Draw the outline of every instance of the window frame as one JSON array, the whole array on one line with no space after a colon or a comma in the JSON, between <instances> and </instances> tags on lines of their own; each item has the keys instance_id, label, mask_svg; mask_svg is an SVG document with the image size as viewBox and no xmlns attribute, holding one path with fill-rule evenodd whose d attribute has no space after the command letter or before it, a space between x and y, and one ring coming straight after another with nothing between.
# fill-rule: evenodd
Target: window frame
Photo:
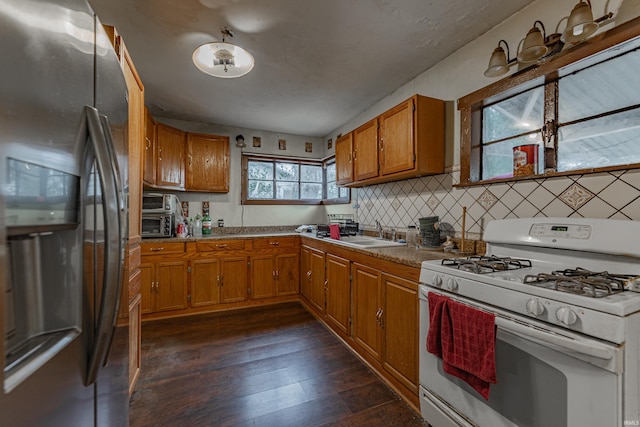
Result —
<instances>
[{"instance_id":1,"label":"window frame","mask_svg":"<svg viewBox=\"0 0 640 427\"><path fill-rule=\"evenodd\" d=\"M351 190L349 189L347 198L341 198L327 199L327 180L326 167L328 163L335 162L335 156L331 156L325 159L313 159L278 156L263 155L247 153L242 153L242 178L241 201L241 205L317 205L340 204L346 204L350 203ZM279 162L292 163L300 165L322 166L322 177L323 199L252 199L248 198L248 169L249 161L269 162L274 164L274 174L275 172L275 164ZM301 183L300 178L297 183Z\"/></svg>"},{"instance_id":2,"label":"window frame","mask_svg":"<svg viewBox=\"0 0 640 427\"><path fill-rule=\"evenodd\" d=\"M458 106L461 121L460 152L460 183L456 186L468 186L524 180L538 179L544 177L564 176L640 168L640 163L591 168L559 172L555 171L557 164L557 122L546 120L550 117L557 117L557 106L558 82L562 69L607 49L640 36L640 16L596 36L590 40L561 52L549 60L520 71L459 99ZM540 85L544 85L544 114L543 135L544 155L540 160L544 173L525 177L516 176L507 178L481 179L482 167L481 150L472 150L482 143L482 112L485 107L524 92Z\"/></svg>"}]
</instances>

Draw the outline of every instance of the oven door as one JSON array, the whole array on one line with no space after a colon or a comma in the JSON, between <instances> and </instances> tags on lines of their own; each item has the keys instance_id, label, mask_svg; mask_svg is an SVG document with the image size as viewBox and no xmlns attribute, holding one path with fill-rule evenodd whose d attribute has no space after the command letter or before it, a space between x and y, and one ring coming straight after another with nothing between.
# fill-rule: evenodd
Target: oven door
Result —
<instances>
[{"instance_id":1,"label":"oven door","mask_svg":"<svg viewBox=\"0 0 640 427\"><path fill-rule=\"evenodd\" d=\"M622 349L611 344L559 329L456 296L445 294L462 303L496 314L496 361L497 383L491 386L489 399L485 400L465 382L444 372L441 359L426 351L426 341L429 324L427 292L445 293L420 285L420 404L423 417L435 427L470 425L498 427L508 426L527 427L556 427L615 426L622 425Z\"/></svg>"}]
</instances>

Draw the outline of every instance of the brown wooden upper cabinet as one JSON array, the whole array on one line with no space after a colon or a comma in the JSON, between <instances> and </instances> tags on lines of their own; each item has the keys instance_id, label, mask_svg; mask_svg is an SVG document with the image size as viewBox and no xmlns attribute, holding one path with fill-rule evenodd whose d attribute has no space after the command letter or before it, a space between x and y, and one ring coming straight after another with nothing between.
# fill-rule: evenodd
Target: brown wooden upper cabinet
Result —
<instances>
[{"instance_id":1,"label":"brown wooden upper cabinet","mask_svg":"<svg viewBox=\"0 0 640 427\"><path fill-rule=\"evenodd\" d=\"M336 183L340 185L349 183L353 181L353 133L351 132L342 136L336 140L335 150L336 162Z\"/></svg>"},{"instance_id":2,"label":"brown wooden upper cabinet","mask_svg":"<svg viewBox=\"0 0 640 427\"><path fill-rule=\"evenodd\" d=\"M191 191L218 192L229 192L229 165L230 159L229 142L229 138L225 136L221 136L187 133L187 161L186 190Z\"/></svg>"},{"instance_id":3,"label":"brown wooden upper cabinet","mask_svg":"<svg viewBox=\"0 0 640 427\"><path fill-rule=\"evenodd\" d=\"M185 148L186 132L180 130L157 122L156 167L156 179L155 186L159 188L184 189L185 167Z\"/></svg>"},{"instance_id":4,"label":"brown wooden upper cabinet","mask_svg":"<svg viewBox=\"0 0 640 427\"><path fill-rule=\"evenodd\" d=\"M352 165L350 165L348 153L338 152L347 150L336 143L336 165L338 171L344 170L343 175L338 175L339 180L344 177L343 181L338 183L345 186L355 187L384 182L442 173L444 172L445 114L444 101L419 95L415 95L353 131L353 142ZM352 168L353 177L350 181L346 178L350 167Z\"/></svg>"},{"instance_id":5,"label":"brown wooden upper cabinet","mask_svg":"<svg viewBox=\"0 0 640 427\"><path fill-rule=\"evenodd\" d=\"M157 130L156 123L149 111L145 107L145 135L143 156L144 160L143 167L143 183L149 185L155 185L156 173L156 152Z\"/></svg>"}]
</instances>

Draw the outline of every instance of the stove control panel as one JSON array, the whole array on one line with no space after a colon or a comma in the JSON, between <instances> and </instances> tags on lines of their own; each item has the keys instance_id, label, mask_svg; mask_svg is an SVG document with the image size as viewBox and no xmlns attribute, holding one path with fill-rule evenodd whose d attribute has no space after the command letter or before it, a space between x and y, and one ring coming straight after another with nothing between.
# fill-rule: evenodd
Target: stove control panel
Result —
<instances>
[{"instance_id":1,"label":"stove control panel","mask_svg":"<svg viewBox=\"0 0 640 427\"><path fill-rule=\"evenodd\" d=\"M537 223L532 225L530 232L530 236L541 237L571 239L589 239L593 228L589 225L558 224L541 223Z\"/></svg>"}]
</instances>

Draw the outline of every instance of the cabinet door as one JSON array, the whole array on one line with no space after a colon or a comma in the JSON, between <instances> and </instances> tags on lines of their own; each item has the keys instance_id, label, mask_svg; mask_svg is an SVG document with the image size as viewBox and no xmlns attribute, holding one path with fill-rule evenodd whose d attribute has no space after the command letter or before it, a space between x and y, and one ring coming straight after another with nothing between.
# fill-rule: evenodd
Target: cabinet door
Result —
<instances>
[{"instance_id":1,"label":"cabinet door","mask_svg":"<svg viewBox=\"0 0 640 427\"><path fill-rule=\"evenodd\" d=\"M366 123L353 131L353 140L354 150L353 167L354 181L357 181L378 176L378 122L377 118Z\"/></svg>"},{"instance_id":2,"label":"cabinet door","mask_svg":"<svg viewBox=\"0 0 640 427\"><path fill-rule=\"evenodd\" d=\"M380 118L380 132L381 136L380 145L380 175L386 175L404 171L414 169L416 160L414 142L415 141L414 134L413 117L414 113L414 100L411 99L399 105L384 113Z\"/></svg>"},{"instance_id":3,"label":"cabinet door","mask_svg":"<svg viewBox=\"0 0 640 427\"><path fill-rule=\"evenodd\" d=\"M310 301L313 307L323 314L325 307L325 256L324 252L313 249L311 249L309 259L310 257L310 293L311 297Z\"/></svg>"},{"instance_id":4,"label":"cabinet door","mask_svg":"<svg viewBox=\"0 0 640 427\"><path fill-rule=\"evenodd\" d=\"M326 306L326 314L330 324L335 327L346 335L349 335L349 320L351 303L350 288L350 262L346 259L330 254L326 254L326 277L327 283Z\"/></svg>"},{"instance_id":5,"label":"cabinet door","mask_svg":"<svg viewBox=\"0 0 640 427\"><path fill-rule=\"evenodd\" d=\"M293 253L289 254L280 254L275 256L276 270L276 295L281 296L298 294L299 282L300 278L299 271L299 257L297 253Z\"/></svg>"},{"instance_id":6,"label":"cabinet door","mask_svg":"<svg viewBox=\"0 0 640 427\"><path fill-rule=\"evenodd\" d=\"M250 295L251 299L258 299L274 297L275 295L275 282L276 272L273 255L267 255L251 256L251 291Z\"/></svg>"},{"instance_id":7,"label":"cabinet door","mask_svg":"<svg viewBox=\"0 0 640 427\"><path fill-rule=\"evenodd\" d=\"M418 345L419 305L417 284L394 276L383 275L383 282L385 297L385 306L383 315L384 343L384 350L383 365L386 370L413 392L418 393Z\"/></svg>"},{"instance_id":8,"label":"cabinet door","mask_svg":"<svg viewBox=\"0 0 640 427\"><path fill-rule=\"evenodd\" d=\"M143 180L146 184L155 185L156 173L156 143L157 139L156 130L156 123L149 111L145 107L145 136L143 158Z\"/></svg>"},{"instance_id":9,"label":"cabinet door","mask_svg":"<svg viewBox=\"0 0 640 427\"><path fill-rule=\"evenodd\" d=\"M377 360L381 360L382 326L381 328L382 296L382 290L380 273L376 270L354 263L353 266L353 337L358 345Z\"/></svg>"},{"instance_id":10,"label":"cabinet door","mask_svg":"<svg viewBox=\"0 0 640 427\"><path fill-rule=\"evenodd\" d=\"M191 287L191 306L194 307L212 305L220 303L220 261L216 259L208 259L204 260L192 260Z\"/></svg>"},{"instance_id":11,"label":"cabinet door","mask_svg":"<svg viewBox=\"0 0 640 427\"><path fill-rule=\"evenodd\" d=\"M155 288L154 265L153 263L143 262L140 265L141 276L140 281L141 304L140 310L142 314L151 313L155 311L154 302L155 298Z\"/></svg>"},{"instance_id":12,"label":"cabinet door","mask_svg":"<svg viewBox=\"0 0 640 427\"><path fill-rule=\"evenodd\" d=\"M156 289L156 310L161 311L183 309L187 307L188 292L187 287L187 274L186 261L165 261L156 263L155 274L157 284Z\"/></svg>"},{"instance_id":13,"label":"cabinet door","mask_svg":"<svg viewBox=\"0 0 640 427\"><path fill-rule=\"evenodd\" d=\"M229 150L229 137L189 133L187 136L187 160L186 189L196 191L219 192L229 192L229 159L230 155Z\"/></svg>"},{"instance_id":14,"label":"cabinet door","mask_svg":"<svg viewBox=\"0 0 640 427\"><path fill-rule=\"evenodd\" d=\"M166 187L184 189L184 158L186 133L178 129L159 123L157 125L157 149L156 153L157 157L156 185L159 187Z\"/></svg>"},{"instance_id":15,"label":"cabinet door","mask_svg":"<svg viewBox=\"0 0 640 427\"><path fill-rule=\"evenodd\" d=\"M247 257L229 257L221 259L221 297L222 303L238 302L247 300L248 280Z\"/></svg>"},{"instance_id":16,"label":"cabinet door","mask_svg":"<svg viewBox=\"0 0 640 427\"><path fill-rule=\"evenodd\" d=\"M301 254L300 267L301 271L300 280L300 292L303 297L309 302L311 301L311 285L310 248L303 246L301 249Z\"/></svg>"},{"instance_id":17,"label":"cabinet door","mask_svg":"<svg viewBox=\"0 0 640 427\"><path fill-rule=\"evenodd\" d=\"M336 183L339 185L349 183L353 181L353 133L349 133L339 138L336 142L335 149L336 173Z\"/></svg>"}]
</instances>

